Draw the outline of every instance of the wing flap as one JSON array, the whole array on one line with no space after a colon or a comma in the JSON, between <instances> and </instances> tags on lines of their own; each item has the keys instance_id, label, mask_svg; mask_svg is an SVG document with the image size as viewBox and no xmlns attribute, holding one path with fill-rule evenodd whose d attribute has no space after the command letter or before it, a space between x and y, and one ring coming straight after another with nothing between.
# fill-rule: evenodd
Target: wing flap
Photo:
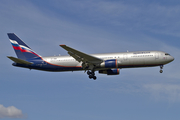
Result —
<instances>
[{"instance_id":1,"label":"wing flap","mask_svg":"<svg viewBox=\"0 0 180 120\"><path fill-rule=\"evenodd\" d=\"M103 60L94 56L89 55L85 53L79 51L65 45L60 45L60 46L69 52L67 53L79 62L81 62L81 61L85 63L87 62L90 63L97 64L103 62Z\"/></svg>"},{"instance_id":2,"label":"wing flap","mask_svg":"<svg viewBox=\"0 0 180 120\"><path fill-rule=\"evenodd\" d=\"M32 63L27 61L17 58L9 56L7 56L7 57L16 63L29 65L34 64Z\"/></svg>"}]
</instances>

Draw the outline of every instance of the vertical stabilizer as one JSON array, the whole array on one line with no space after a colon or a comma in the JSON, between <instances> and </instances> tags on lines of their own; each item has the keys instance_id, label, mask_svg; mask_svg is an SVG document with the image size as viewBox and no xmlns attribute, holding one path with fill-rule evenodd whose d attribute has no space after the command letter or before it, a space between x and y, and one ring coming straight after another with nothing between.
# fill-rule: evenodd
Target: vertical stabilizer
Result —
<instances>
[{"instance_id":1,"label":"vertical stabilizer","mask_svg":"<svg viewBox=\"0 0 180 120\"><path fill-rule=\"evenodd\" d=\"M37 57L41 57L37 54L27 45L19 38L13 33L7 33L7 34L14 49L16 54L19 59L25 60Z\"/></svg>"}]
</instances>

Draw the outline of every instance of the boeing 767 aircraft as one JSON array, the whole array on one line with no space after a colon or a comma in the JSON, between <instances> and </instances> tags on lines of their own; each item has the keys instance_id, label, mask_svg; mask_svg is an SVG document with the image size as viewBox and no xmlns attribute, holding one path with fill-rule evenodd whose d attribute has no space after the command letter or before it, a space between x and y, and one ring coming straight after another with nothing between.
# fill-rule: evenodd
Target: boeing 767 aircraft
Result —
<instances>
[{"instance_id":1,"label":"boeing 767 aircraft","mask_svg":"<svg viewBox=\"0 0 180 120\"><path fill-rule=\"evenodd\" d=\"M100 54L87 54L70 47L66 45L59 45L64 49L65 49L70 56L61 56L43 57L34 52L32 49L13 33L8 33L8 36L13 47L18 58L7 56L10 59L15 62L12 65L14 66L26 68L39 70L56 72L67 71L87 71L87 73L90 79L92 79L96 80L95 71L100 71L98 72L102 74L113 75L117 75L121 72L120 71L119 69L126 68L147 67L161 66L160 67L160 73L164 72L163 71L163 65L164 65L173 61L174 59L171 55L165 52L159 51L149 51L127 52L114 53Z\"/></svg>"}]
</instances>

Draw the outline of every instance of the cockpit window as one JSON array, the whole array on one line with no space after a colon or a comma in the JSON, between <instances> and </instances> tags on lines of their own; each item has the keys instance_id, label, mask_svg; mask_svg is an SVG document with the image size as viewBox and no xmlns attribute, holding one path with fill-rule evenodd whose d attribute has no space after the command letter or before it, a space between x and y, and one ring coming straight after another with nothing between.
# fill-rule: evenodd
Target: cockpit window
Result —
<instances>
[{"instance_id":1,"label":"cockpit window","mask_svg":"<svg viewBox=\"0 0 180 120\"><path fill-rule=\"evenodd\" d=\"M165 55L169 55L171 54L165 53Z\"/></svg>"}]
</instances>

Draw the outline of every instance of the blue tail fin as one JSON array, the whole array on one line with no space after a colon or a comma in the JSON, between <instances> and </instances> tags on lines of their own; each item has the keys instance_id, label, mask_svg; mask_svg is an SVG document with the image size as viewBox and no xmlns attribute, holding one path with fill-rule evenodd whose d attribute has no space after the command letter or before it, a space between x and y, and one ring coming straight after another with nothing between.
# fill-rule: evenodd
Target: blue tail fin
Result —
<instances>
[{"instance_id":1,"label":"blue tail fin","mask_svg":"<svg viewBox=\"0 0 180 120\"><path fill-rule=\"evenodd\" d=\"M19 38L13 33L7 33L7 34L14 49L16 54L19 59L25 60L37 57L39 57L41 56L37 54L28 46Z\"/></svg>"}]
</instances>

